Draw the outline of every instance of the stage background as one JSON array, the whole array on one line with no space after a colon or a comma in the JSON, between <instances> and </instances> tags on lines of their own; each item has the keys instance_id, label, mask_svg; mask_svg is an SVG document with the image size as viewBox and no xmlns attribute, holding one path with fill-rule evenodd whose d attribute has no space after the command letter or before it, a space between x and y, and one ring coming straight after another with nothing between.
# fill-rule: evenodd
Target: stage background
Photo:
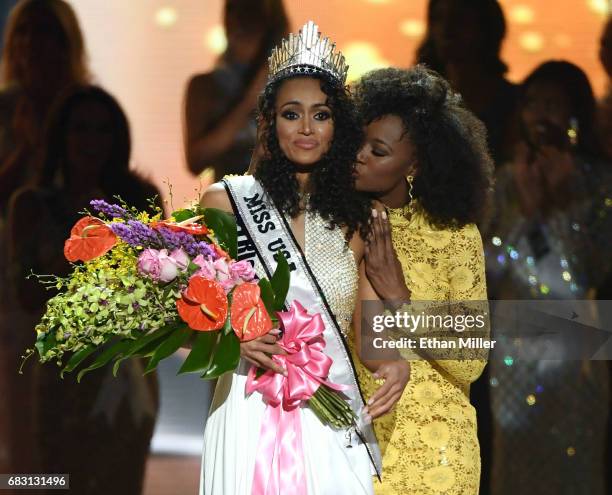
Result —
<instances>
[{"instance_id":1,"label":"stage background","mask_svg":"<svg viewBox=\"0 0 612 495\"><path fill-rule=\"evenodd\" d=\"M190 175L186 168L182 140L182 104L185 85L192 74L209 70L224 46L222 22L222 0L103 0L72 0L84 30L92 67L97 81L117 96L130 118L134 148L133 165L155 181L162 191L168 190L163 181L168 180L174 185L176 205L196 197L199 179ZM413 63L415 50L425 30L426 0L286 0L286 6L293 29L312 19L318 23L323 33L331 35L348 59L352 79L372 68L390 65L406 67ZM605 76L597 58L600 31L610 8L609 0L501 0L508 26L508 34L503 51L503 58L510 67L509 79L519 81L540 62L553 58L565 58L577 64L587 72L598 95L605 90Z\"/></svg>"}]
</instances>

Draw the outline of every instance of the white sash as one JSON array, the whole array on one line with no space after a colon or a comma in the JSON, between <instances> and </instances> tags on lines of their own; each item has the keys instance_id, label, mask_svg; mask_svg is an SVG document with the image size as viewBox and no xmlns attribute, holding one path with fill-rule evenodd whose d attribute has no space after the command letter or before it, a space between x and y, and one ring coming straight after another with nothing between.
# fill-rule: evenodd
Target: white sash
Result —
<instances>
[{"instance_id":1,"label":"white sash","mask_svg":"<svg viewBox=\"0 0 612 495\"><path fill-rule=\"evenodd\" d=\"M273 204L258 181L252 175L225 177L223 181L229 196L238 221L238 259L247 259L256 266L261 266L270 278L276 266L275 256L278 251L282 252L288 262L291 272L291 282L285 303L297 300L311 313L320 313L325 323L324 335L326 343L325 352L333 361L329 376L330 382L347 385L351 388L344 393L349 397L350 404L359 419L365 404L361 392L349 349L335 318L285 218ZM374 469L379 478L381 474L381 456L372 426L359 421L355 432L366 446ZM344 437L347 432L337 432Z\"/></svg>"}]
</instances>

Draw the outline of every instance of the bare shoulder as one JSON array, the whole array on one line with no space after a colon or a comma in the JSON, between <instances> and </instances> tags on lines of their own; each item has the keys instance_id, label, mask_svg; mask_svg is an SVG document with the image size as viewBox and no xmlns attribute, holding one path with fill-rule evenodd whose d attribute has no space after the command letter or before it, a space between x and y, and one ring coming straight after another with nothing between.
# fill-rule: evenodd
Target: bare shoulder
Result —
<instances>
[{"instance_id":1,"label":"bare shoulder","mask_svg":"<svg viewBox=\"0 0 612 495\"><path fill-rule=\"evenodd\" d=\"M208 187L203 194L200 200L201 205L206 208L216 208L228 212L233 213L233 209L229 197L225 188L221 182L217 182Z\"/></svg>"}]
</instances>

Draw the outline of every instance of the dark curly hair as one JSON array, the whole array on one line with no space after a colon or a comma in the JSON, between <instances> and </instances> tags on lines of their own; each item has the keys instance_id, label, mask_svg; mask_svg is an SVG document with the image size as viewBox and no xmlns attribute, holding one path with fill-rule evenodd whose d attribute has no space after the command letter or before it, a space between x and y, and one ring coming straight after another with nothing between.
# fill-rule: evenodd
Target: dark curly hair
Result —
<instances>
[{"instance_id":1,"label":"dark curly hair","mask_svg":"<svg viewBox=\"0 0 612 495\"><path fill-rule=\"evenodd\" d=\"M353 173L357 153L362 142L363 134L358 116L347 88L326 78L322 75L313 76L321 81L321 89L327 96L327 105L331 108L334 127L334 136L329 150L314 167L309 180L311 192L308 209L316 212L329 223L329 228L347 227L347 240L358 230L363 237L367 235L371 204L367 196L355 190ZM255 166L253 174L261 183L277 208L293 217L299 215L299 187L295 172L295 165L283 154L278 141L275 120L275 103L278 90L285 78L267 85L258 102L258 120L264 124L258 139L263 143L266 150L265 156L259 159Z\"/></svg>"},{"instance_id":2,"label":"dark curly hair","mask_svg":"<svg viewBox=\"0 0 612 495\"><path fill-rule=\"evenodd\" d=\"M440 227L459 227L469 223L481 223L487 211L492 184L493 163L487 148L485 126L462 105L460 96L452 91L448 82L435 72L422 66L416 66L410 69L389 68L372 71L361 78L355 90L359 110L366 124L388 115L395 115L402 119L405 130L416 150L417 170L413 185L413 195L420 203L434 224Z\"/></svg>"}]
</instances>

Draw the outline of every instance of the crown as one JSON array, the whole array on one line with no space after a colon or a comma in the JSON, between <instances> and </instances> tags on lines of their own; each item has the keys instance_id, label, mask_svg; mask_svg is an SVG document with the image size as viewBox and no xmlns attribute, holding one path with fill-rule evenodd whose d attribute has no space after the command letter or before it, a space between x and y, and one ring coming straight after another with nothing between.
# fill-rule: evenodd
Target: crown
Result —
<instances>
[{"instance_id":1,"label":"crown","mask_svg":"<svg viewBox=\"0 0 612 495\"><path fill-rule=\"evenodd\" d=\"M347 77L348 66L342 53L334 51L336 46L328 37L321 37L317 25L310 21L301 28L297 35L290 33L288 38L283 40L280 45L274 48L268 60L269 64L269 72L268 83L290 76L323 74L344 85Z\"/></svg>"}]
</instances>

